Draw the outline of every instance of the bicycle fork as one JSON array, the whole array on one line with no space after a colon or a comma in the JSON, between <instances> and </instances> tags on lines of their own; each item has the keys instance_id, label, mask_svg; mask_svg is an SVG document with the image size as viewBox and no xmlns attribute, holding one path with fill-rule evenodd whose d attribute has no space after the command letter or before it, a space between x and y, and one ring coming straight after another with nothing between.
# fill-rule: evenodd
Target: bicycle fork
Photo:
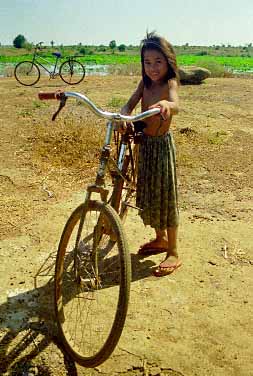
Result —
<instances>
[{"instance_id":1,"label":"bicycle fork","mask_svg":"<svg viewBox=\"0 0 253 376\"><path fill-rule=\"evenodd\" d=\"M76 276L77 278L78 270L78 257L77 252L79 243L81 238L81 234L85 218L85 214L90 201L92 193L99 193L103 202L106 202L109 191L104 188L105 184L105 173L109 157L110 157L111 145L110 147L113 131L113 126L112 122L107 122L107 129L106 134L105 143L101 151L101 155L97 174L95 184L88 185L84 205L84 209L81 216L77 235L75 247L75 265L74 265ZM103 223L103 219L104 218L100 217L96 226L96 230L93 235L94 235L94 241L93 248L96 247L100 240L102 232L101 227L102 229ZM94 254L94 248L92 252Z\"/></svg>"}]
</instances>

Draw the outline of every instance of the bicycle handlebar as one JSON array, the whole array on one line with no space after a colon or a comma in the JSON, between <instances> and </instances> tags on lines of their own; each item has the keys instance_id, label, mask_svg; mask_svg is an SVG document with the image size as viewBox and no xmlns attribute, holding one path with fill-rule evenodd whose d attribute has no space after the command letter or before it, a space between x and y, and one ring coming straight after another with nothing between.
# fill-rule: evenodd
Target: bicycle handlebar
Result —
<instances>
[{"instance_id":1,"label":"bicycle handlebar","mask_svg":"<svg viewBox=\"0 0 253 376\"><path fill-rule=\"evenodd\" d=\"M59 109L55 115L57 115L61 109L65 104L67 98L72 97L80 100L84 102L90 110L98 116L105 119L115 121L135 122L136 121L143 120L146 118L156 115L160 113L160 108L156 108L148 110L133 116L125 115L119 113L115 113L101 110L87 97L85 95L75 92L67 92L57 91L55 92L40 92L38 95L40 100L60 100L61 102ZM53 119L54 120L56 116L54 116Z\"/></svg>"},{"instance_id":2,"label":"bicycle handlebar","mask_svg":"<svg viewBox=\"0 0 253 376\"><path fill-rule=\"evenodd\" d=\"M49 100L56 99L60 100L59 93L60 92L39 92L38 96L40 100Z\"/></svg>"}]
</instances>

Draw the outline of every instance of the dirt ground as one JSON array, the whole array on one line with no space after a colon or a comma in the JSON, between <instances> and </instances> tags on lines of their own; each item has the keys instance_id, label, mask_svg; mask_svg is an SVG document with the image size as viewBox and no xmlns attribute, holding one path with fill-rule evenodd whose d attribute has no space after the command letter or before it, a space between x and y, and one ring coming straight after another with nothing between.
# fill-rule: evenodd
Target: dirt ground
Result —
<instances>
[{"instance_id":1,"label":"dirt ground","mask_svg":"<svg viewBox=\"0 0 253 376\"><path fill-rule=\"evenodd\" d=\"M52 292L55 254L64 223L74 208L82 201L84 188L94 173L98 144L102 136L102 121L96 119L82 106L74 101L63 111L55 124L51 123L50 118L55 108L55 103L40 103L37 98L38 91L60 88L84 93L104 109L112 109L126 100L138 81L137 77L88 77L77 87L68 88L59 81L42 80L36 87L24 88L11 78L0 79L0 158L1 225L0 230L0 375L95 375L246 376L253 376L253 256L252 252L253 228L252 216L253 176L252 160L253 154L253 79L240 78L210 79L200 86L184 86L180 87L181 112L172 122L177 148L180 209L179 253L183 263L182 267L172 275L161 278L152 277L151 269L162 260L162 255L140 259L137 255L138 247L153 236L152 231L143 226L135 210L130 210L125 226L132 260L133 274L130 305L126 325L119 343L111 358L95 369L82 368L65 357L60 347L54 323ZM92 127L82 128L82 123L96 124Z\"/></svg>"}]
</instances>

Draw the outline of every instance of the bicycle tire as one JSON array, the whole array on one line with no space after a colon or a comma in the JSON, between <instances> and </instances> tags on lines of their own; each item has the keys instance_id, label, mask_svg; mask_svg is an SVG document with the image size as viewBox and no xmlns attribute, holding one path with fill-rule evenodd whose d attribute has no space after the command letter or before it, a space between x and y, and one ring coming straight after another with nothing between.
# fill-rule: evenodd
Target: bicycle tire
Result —
<instances>
[{"instance_id":1,"label":"bicycle tire","mask_svg":"<svg viewBox=\"0 0 253 376\"><path fill-rule=\"evenodd\" d=\"M14 71L14 75L17 81L21 84L25 86L31 86L35 84L39 81L40 77L40 70L38 66L30 61L22 61L16 65Z\"/></svg>"},{"instance_id":2,"label":"bicycle tire","mask_svg":"<svg viewBox=\"0 0 253 376\"><path fill-rule=\"evenodd\" d=\"M131 264L126 240L119 217L113 208L108 204L98 201L89 201L89 204L83 204L76 208L65 225L59 245L56 262L55 273L55 312L58 329L63 348L72 359L82 366L92 368L102 363L110 356L117 344L123 329L126 316L129 298L131 277ZM82 232L76 254L72 242L76 242L76 234L82 215L84 219ZM79 264L79 275L73 270L74 262ZM97 246L93 245L98 239ZM103 226L108 227L106 232Z\"/></svg>"},{"instance_id":3,"label":"bicycle tire","mask_svg":"<svg viewBox=\"0 0 253 376\"><path fill-rule=\"evenodd\" d=\"M74 85L78 84L84 79L85 75L85 67L80 62L71 59L66 61L61 64L59 71L60 78L66 83L70 85Z\"/></svg>"}]
</instances>

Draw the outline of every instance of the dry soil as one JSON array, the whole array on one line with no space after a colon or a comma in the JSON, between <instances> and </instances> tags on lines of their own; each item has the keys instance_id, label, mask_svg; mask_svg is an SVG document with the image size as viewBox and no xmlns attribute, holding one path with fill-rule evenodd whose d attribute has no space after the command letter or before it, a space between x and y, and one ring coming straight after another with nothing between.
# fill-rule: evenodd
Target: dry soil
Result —
<instances>
[{"instance_id":1,"label":"dry soil","mask_svg":"<svg viewBox=\"0 0 253 376\"><path fill-rule=\"evenodd\" d=\"M56 103L41 104L37 98L38 90L54 90L58 88L83 92L104 109L116 109L126 100L138 82L139 77L102 77L88 77L77 87L66 87L59 80L51 81L44 79L35 87L23 87L12 78L0 78L0 101L1 105L0 126L0 191L1 195L0 220L0 375L119 375L222 376L253 376L253 256L252 252L253 228L252 218L253 172L252 166L253 148L253 79L242 78L208 79L200 86L184 86L180 88L181 112L172 121L177 148L180 207L179 253L183 263L182 267L170 276L159 278L152 277L151 269L162 260L162 255L140 259L137 255L138 246L153 237L152 230L144 227L134 209L130 211L125 225L132 261L133 277L128 318L120 341L113 355L103 364L95 369L84 369L63 356L54 323L52 294L55 254L64 223L74 208L82 201L84 188L94 173L99 144L102 138L102 121L98 120L81 105L72 101L53 125L50 120Z\"/></svg>"}]
</instances>

